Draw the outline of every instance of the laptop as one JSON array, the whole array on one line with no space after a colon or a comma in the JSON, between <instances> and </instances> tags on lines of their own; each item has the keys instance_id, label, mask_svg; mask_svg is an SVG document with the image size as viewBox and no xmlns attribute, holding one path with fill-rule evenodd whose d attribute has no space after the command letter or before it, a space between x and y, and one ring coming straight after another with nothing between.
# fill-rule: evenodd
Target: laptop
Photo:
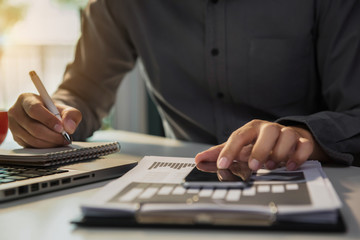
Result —
<instances>
[{"instance_id":1,"label":"laptop","mask_svg":"<svg viewBox=\"0 0 360 240\"><path fill-rule=\"evenodd\" d=\"M0 164L0 202L5 202L13 200L54 191L91 183L114 178L121 176L132 168L137 164L137 159L129 157L130 158L125 159L116 153L94 159L56 167L34 167L24 166L6 165Z\"/></svg>"}]
</instances>

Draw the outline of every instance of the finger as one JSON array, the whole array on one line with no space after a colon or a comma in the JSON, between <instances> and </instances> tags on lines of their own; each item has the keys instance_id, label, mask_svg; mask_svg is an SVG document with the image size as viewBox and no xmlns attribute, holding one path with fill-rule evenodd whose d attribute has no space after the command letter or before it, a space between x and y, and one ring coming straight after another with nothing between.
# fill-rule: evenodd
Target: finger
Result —
<instances>
[{"instance_id":1,"label":"finger","mask_svg":"<svg viewBox=\"0 0 360 240\"><path fill-rule=\"evenodd\" d=\"M28 144L34 146L35 143L31 143L25 140L30 139L28 136L24 140L24 136L22 136L26 130L26 135L30 135L37 139L44 141L42 142L47 142L52 145L63 145L64 140L61 134L57 133L45 126L41 123L29 117L22 108L18 108L13 110L12 109L12 113L10 117L9 124L11 127L13 133L21 136L24 141ZM41 144L42 147L45 144ZM36 146L39 147L41 146Z\"/></svg>"},{"instance_id":2,"label":"finger","mask_svg":"<svg viewBox=\"0 0 360 240\"><path fill-rule=\"evenodd\" d=\"M31 147L26 143L19 137L15 135L13 135L13 138L15 142L17 142L20 146L27 147Z\"/></svg>"},{"instance_id":3,"label":"finger","mask_svg":"<svg viewBox=\"0 0 360 240\"><path fill-rule=\"evenodd\" d=\"M80 111L77 109L69 106L58 104L57 103L57 108L58 108L63 120L63 124L65 131L69 133L69 134L73 134L78 126L82 119L82 115Z\"/></svg>"},{"instance_id":4,"label":"finger","mask_svg":"<svg viewBox=\"0 0 360 240\"><path fill-rule=\"evenodd\" d=\"M26 114L31 118L41 123L50 129L59 133L60 133L64 130L62 124L61 120L60 120L52 113L47 109L41 100L40 97L34 94L30 95L31 94L27 94L20 97L20 101L22 101L22 107Z\"/></svg>"},{"instance_id":5,"label":"finger","mask_svg":"<svg viewBox=\"0 0 360 240\"><path fill-rule=\"evenodd\" d=\"M25 147L42 148L48 148L55 147L60 145L64 145L64 141L63 139L61 144L56 144L39 139L29 134L25 129L18 125L19 126L13 126L14 129L16 129L17 135L14 135L14 140L20 144L20 145ZM15 125L18 123L12 123Z\"/></svg>"},{"instance_id":6,"label":"finger","mask_svg":"<svg viewBox=\"0 0 360 240\"><path fill-rule=\"evenodd\" d=\"M279 166L281 162L279 163L276 162L270 159L265 162L265 167L270 170L272 170L278 168L278 166Z\"/></svg>"},{"instance_id":7,"label":"finger","mask_svg":"<svg viewBox=\"0 0 360 240\"><path fill-rule=\"evenodd\" d=\"M273 149L271 156L271 160L275 162L277 164L280 162L287 162L287 161L289 157L295 150L298 142L299 136L292 128L288 127L285 127L281 129L279 138L278 139L274 148Z\"/></svg>"},{"instance_id":8,"label":"finger","mask_svg":"<svg viewBox=\"0 0 360 240\"><path fill-rule=\"evenodd\" d=\"M253 144L249 144L249 145L243 147L240 152L237 158L235 159L242 162L248 162L253 148Z\"/></svg>"},{"instance_id":9,"label":"finger","mask_svg":"<svg viewBox=\"0 0 360 240\"><path fill-rule=\"evenodd\" d=\"M280 125L273 123L266 123L261 126L259 134L257 139L254 145L253 150L250 157L249 165L250 169L255 170L255 171L261 168L268 159L275 145L280 134Z\"/></svg>"},{"instance_id":10,"label":"finger","mask_svg":"<svg viewBox=\"0 0 360 240\"><path fill-rule=\"evenodd\" d=\"M215 163L213 162L206 161L203 161L199 162L196 166L196 168L200 170L200 171L212 173L218 172L216 171L218 170Z\"/></svg>"},{"instance_id":11,"label":"finger","mask_svg":"<svg viewBox=\"0 0 360 240\"><path fill-rule=\"evenodd\" d=\"M198 164L201 162L206 161L217 161L217 159L219 155L225 144L224 142L223 144L217 145L210 148L202 152L198 153L195 157L195 163Z\"/></svg>"},{"instance_id":12,"label":"finger","mask_svg":"<svg viewBox=\"0 0 360 240\"><path fill-rule=\"evenodd\" d=\"M295 170L305 162L309 157L313 151L314 147L312 142L305 138L299 138L299 139L296 150L295 151L289 158L289 160L286 165L287 170L291 171Z\"/></svg>"},{"instance_id":13,"label":"finger","mask_svg":"<svg viewBox=\"0 0 360 240\"><path fill-rule=\"evenodd\" d=\"M218 158L221 151L225 145L225 143L223 143L223 144L212 147L207 150L204 151L197 154L195 158L195 163L198 164L203 161L217 161ZM249 145L243 147L240 152L236 158L236 160L238 160L242 162L248 162L253 146L253 144L249 144Z\"/></svg>"},{"instance_id":14,"label":"finger","mask_svg":"<svg viewBox=\"0 0 360 240\"><path fill-rule=\"evenodd\" d=\"M256 139L257 133L257 129L254 127L250 127L246 126L244 127L239 129L232 133L221 152L220 153L217 161L217 165L219 169L224 169L228 168L231 164L239 155L244 147L248 145L254 143L252 142Z\"/></svg>"}]
</instances>

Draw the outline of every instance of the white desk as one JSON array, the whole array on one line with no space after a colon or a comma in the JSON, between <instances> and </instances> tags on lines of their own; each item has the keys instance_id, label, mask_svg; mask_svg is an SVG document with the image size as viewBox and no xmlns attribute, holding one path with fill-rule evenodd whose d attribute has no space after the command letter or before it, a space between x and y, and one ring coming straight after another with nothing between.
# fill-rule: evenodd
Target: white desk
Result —
<instances>
[{"instance_id":1,"label":"white desk","mask_svg":"<svg viewBox=\"0 0 360 240\"><path fill-rule=\"evenodd\" d=\"M162 229L92 228L78 228L69 222L80 215L79 207L82 202L93 195L97 190L108 182L102 182L24 199L7 203L0 204L0 240L7 240L27 239L42 240L58 239L65 240L74 239L78 240L83 239L137 239L175 240L194 239L200 240L239 239L249 240L254 239L293 239L360 239L360 168L352 167L332 167L328 166L324 168L344 204L342 213L348 229L346 233L311 233L289 232L268 232L209 230L184 230ZM140 159L145 155L159 155L193 157L197 152L207 149L208 145L188 143L157 137L120 131L97 132L91 140L119 140L122 146L121 158L136 158ZM2 147L12 146L10 142L6 142Z\"/></svg>"}]
</instances>

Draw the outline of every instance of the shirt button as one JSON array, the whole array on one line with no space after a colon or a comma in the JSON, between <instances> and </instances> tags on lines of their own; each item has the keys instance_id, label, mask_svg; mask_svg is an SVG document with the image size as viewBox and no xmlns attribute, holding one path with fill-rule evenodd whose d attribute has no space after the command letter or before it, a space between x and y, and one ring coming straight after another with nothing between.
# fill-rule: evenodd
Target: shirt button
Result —
<instances>
[{"instance_id":1,"label":"shirt button","mask_svg":"<svg viewBox=\"0 0 360 240\"><path fill-rule=\"evenodd\" d=\"M216 48L212 49L211 52L212 56L215 56L219 55L219 50Z\"/></svg>"},{"instance_id":2,"label":"shirt button","mask_svg":"<svg viewBox=\"0 0 360 240\"><path fill-rule=\"evenodd\" d=\"M223 99L224 97L224 93L220 92L219 93L218 91L217 96L219 99Z\"/></svg>"},{"instance_id":3,"label":"shirt button","mask_svg":"<svg viewBox=\"0 0 360 240\"><path fill-rule=\"evenodd\" d=\"M212 0L210 1L214 4L217 4L218 2L218 0Z\"/></svg>"}]
</instances>

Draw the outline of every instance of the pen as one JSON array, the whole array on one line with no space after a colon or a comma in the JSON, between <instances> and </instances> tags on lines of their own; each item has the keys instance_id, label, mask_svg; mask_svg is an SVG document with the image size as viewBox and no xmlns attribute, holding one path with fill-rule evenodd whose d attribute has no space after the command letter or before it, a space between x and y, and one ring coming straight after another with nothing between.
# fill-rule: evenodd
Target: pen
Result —
<instances>
[{"instance_id":1,"label":"pen","mask_svg":"<svg viewBox=\"0 0 360 240\"><path fill-rule=\"evenodd\" d=\"M62 120L61 116L57 108L54 104L51 98L45 88L43 84L38 76L35 71L31 71L29 74L31 78L43 101L48 110L52 113L60 120ZM68 143L71 144L71 139L68 133L64 130L63 129L62 134L63 136Z\"/></svg>"}]
</instances>

